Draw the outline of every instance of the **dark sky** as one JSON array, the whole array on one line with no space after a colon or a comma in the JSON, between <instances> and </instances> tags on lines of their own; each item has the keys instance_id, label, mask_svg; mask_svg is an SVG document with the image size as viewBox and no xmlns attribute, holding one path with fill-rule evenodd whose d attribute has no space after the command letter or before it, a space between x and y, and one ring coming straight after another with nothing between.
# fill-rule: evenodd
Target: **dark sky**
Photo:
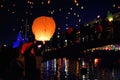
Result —
<instances>
[{"instance_id":1,"label":"dark sky","mask_svg":"<svg viewBox=\"0 0 120 80\"><path fill-rule=\"evenodd\" d=\"M18 32L22 30L24 33L26 20L29 27L29 32L31 32L31 26L34 19L39 16L49 16L53 17L53 18L56 22L57 27L64 29L67 27L80 27L80 24L88 22L94 19L99 15L101 16L101 18L106 16L108 10L109 12L115 13L119 11L118 6L120 6L120 0L0 0L0 44L4 44L2 43L9 44L7 43L11 44L16 39ZM50 1L49 5L48 2L48 1Z\"/></svg>"}]
</instances>

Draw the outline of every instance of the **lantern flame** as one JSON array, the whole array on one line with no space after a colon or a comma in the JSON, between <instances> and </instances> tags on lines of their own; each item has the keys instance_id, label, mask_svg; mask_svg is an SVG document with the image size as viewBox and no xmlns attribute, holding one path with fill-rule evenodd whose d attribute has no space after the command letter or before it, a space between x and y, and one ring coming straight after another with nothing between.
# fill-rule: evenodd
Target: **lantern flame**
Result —
<instances>
[{"instance_id":1,"label":"lantern flame","mask_svg":"<svg viewBox=\"0 0 120 80\"><path fill-rule=\"evenodd\" d=\"M33 34L35 35L35 39L38 41L44 41L42 42L46 41L49 41L53 35L55 31L56 25L54 20L52 19L54 18L43 16L37 18L33 21L32 30Z\"/></svg>"}]
</instances>

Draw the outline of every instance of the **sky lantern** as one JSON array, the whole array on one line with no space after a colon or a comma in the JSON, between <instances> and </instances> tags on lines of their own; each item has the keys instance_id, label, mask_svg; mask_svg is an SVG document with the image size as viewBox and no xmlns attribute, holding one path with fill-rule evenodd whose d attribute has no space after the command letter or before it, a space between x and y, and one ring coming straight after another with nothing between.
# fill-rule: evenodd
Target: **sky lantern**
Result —
<instances>
[{"instance_id":1,"label":"sky lantern","mask_svg":"<svg viewBox=\"0 0 120 80\"><path fill-rule=\"evenodd\" d=\"M41 17L37 17L33 22L32 27L32 31L34 35L36 40L39 41L44 41L42 42L46 41L49 41L53 35L55 31L56 27L55 21L54 21L52 17L42 16Z\"/></svg>"},{"instance_id":2,"label":"sky lantern","mask_svg":"<svg viewBox=\"0 0 120 80\"><path fill-rule=\"evenodd\" d=\"M113 16L111 12L109 11L108 10L107 17L108 21L111 22L113 21Z\"/></svg>"},{"instance_id":3,"label":"sky lantern","mask_svg":"<svg viewBox=\"0 0 120 80\"><path fill-rule=\"evenodd\" d=\"M94 61L95 66L96 68L99 62L99 58L95 58Z\"/></svg>"}]
</instances>

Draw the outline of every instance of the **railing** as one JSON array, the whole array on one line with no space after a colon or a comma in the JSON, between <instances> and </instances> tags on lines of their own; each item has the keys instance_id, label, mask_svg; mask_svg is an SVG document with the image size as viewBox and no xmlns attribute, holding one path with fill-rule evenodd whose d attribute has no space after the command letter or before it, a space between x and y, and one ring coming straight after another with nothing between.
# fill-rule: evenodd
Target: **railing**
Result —
<instances>
[{"instance_id":1,"label":"railing","mask_svg":"<svg viewBox=\"0 0 120 80\"><path fill-rule=\"evenodd\" d=\"M51 50L44 53L43 58L47 58L49 59L53 58L64 57L69 56L70 58L72 54L72 58L73 57L77 55L80 56L83 54L79 55L77 54L83 53L82 51L92 48L99 47L111 44L120 44L120 25L111 25L113 26L108 26L103 28L103 31L99 34L101 34L99 39L97 34L97 37L96 35L89 34L84 35L83 37L81 34L79 38L82 40L79 41L79 43L76 43L74 40L76 39L70 40L74 43L71 45L69 45L65 47L57 48L55 50ZM91 35L95 38L93 39L89 39L90 37ZM87 39L89 40L83 40L81 39L83 38ZM88 36L88 38L85 38L85 36Z\"/></svg>"}]
</instances>

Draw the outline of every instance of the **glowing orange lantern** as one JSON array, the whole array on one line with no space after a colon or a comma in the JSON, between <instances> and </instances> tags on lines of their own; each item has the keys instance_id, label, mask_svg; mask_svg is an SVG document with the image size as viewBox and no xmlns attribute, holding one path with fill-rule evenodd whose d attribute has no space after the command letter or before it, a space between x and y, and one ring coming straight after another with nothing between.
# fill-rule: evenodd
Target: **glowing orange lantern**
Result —
<instances>
[{"instance_id":1,"label":"glowing orange lantern","mask_svg":"<svg viewBox=\"0 0 120 80\"><path fill-rule=\"evenodd\" d=\"M46 41L49 41L53 35L55 31L56 25L54 20L53 19L53 18L45 16L42 16L37 18L33 21L32 30L33 34L35 35L35 39L38 41L44 41L42 42Z\"/></svg>"}]
</instances>

